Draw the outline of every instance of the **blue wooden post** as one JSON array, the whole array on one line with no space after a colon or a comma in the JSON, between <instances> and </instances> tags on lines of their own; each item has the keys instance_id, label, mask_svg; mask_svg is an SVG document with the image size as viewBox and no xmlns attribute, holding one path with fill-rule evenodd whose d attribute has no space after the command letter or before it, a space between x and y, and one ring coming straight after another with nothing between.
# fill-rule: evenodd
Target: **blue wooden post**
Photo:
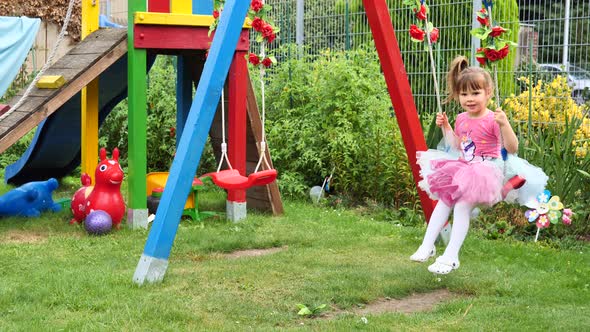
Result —
<instances>
[{"instance_id":1,"label":"blue wooden post","mask_svg":"<svg viewBox=\"0 0 590 332\"><path fill-rule=\"evenodd\" d=\"M176 133L177 137L181 137L190 109L192 101L192 79L191 74L189 71L190 65L186 62L191 61L191 56L177 55L177 81L176 79L177 102ZM200 15L211 15L213 10L213 0L192 0L192 13ZM178 149L179 140L177 139L176 146Z\"/></svg>"},{"instance_id":2,"label":"blue wooden post","mask_svg":"<svg viewBox=\"0 0 590 332\"><path fill-rule=\"evenodd\" d=\"M189 71L190 65L186 62L191 61L190 56L178 55L177 58L176 99L177 108L176 121L176 146L178 149L179 139L182 135L187 118L191 108L192 98L192 81L191 74Z\"/></svg>"},{"instance_id":3,"label":"blue wooden post","mask_svg":"<svg viewBox=\"0 0 590 332\"><path fill-rule=\"evenodd\" d=\"M164 192L143 252L133 277L134 283L154 282L161 281L165 274L171 249L175 238L186 198L190 190L191 184L202 154L227 75L250 2L241 0L227 0L219 24L194 97L190 111L170 172Z\"/></svg>"}]
</instances>

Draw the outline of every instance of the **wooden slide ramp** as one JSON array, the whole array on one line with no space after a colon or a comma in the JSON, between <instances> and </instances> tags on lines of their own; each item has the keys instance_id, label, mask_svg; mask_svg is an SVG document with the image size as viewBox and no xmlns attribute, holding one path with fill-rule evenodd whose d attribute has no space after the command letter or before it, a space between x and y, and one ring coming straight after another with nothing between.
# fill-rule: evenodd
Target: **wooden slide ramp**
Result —
<instances>
[{"instance_id":1,"label":"wooden slide ramp","mask_svg":"<svg viewBox=\"0 0 590 332\"><path fill-rule=\"evenodd\" d=\"M39 89L34 87L24 103L16 110L0 121L0 154L35 127L46 118L57 110L67 101L114 63L127 52L127 29L100 29L87 37L58 61L48 68L44 75L63 75L67 83L58 89ZM7 104L15 105L24 93L24 89Z\"/></svg>"}]
</instances>

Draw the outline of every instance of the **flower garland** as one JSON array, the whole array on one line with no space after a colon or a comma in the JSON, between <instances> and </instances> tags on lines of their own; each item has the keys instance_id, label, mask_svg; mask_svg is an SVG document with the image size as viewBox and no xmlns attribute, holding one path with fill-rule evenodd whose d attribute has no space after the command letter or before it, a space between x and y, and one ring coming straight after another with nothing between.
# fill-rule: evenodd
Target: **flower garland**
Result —
<instances>
[{"instance_id":1,"label":"flower garland","mask_svg":"<svg viewBox=\"0 0 590 332\"><path fill-rule=\"evenodd\" d=\"M492 65L494 77L496 100L496 104L499 108L501 104L498 85L498 74L497 63L508 56L511 47L515 46L518 44L504 38L510 35L510 29L506 29L496 24L492 18L492 14L493 0L483 0L482 3L483 8L476 13L478 22L481 24L481 27L472 29L471 34L475 37L482 40L482 46L476 50L475 59L483 66Z\"/></svg>"},{"instance_id":2,"label":"flower garland","mask_svg":"<svg viewBox=\"0 0 590 332\"><path fill-rule=\"evenodd\" d=\"M426 44L434 44L438 41L439 35L439 28L434 27L433 23L428 21L428 15L430 11L427 5L424 0L404 0L403 5L409 5L413 12L417 20L416 24L411 24L409 32L411 40L417 43L426 42ZM427 34L431 37L428 39L425 38ZM424 46L428 48L428 45Z\"/></svg>"},{"instance_id":3,"label":"flower garland","mask_svg":"<svg viewBox=\"0 0 590 332\"><path fill-rule=\"evenodd\" d=\"M437 100L438 113L442 113L442 104L440 94L440 90L437 78L436 67L434 59L432 45L438 41L439 35L439 28L434 27L433 23L428 21L428 15L430 11L428 6L425 2L425 0L404 0L402 4L410 6L411 9L416 19L416 24L411 24L409 31L410 37L413 42L425 44L425 49L428 51L430 60L433 77L434 86Z\"/></svg>"},{"instance_id":4,"label":"flower garland","mask_svg":"<svg viewBox=\"0 0 590 332\"><path fill-rule=\"evenodd\" d=\"M477 48L475 58L483 67L501 60L508 56L511 46L516 46L516 43L505 39L504 38L509 36L511 30L498 25L493 24L491 16L491 11L492 1L484 1L484 7L476 13L478 21L482 26L471 31L472 35L482 40L482 47Z\"/></svg>"},{"instance_id":5,"label":"flower garland","mask_svg":"<svg viewBox=\"0 0 590 332\"><path fill-rule=\"evenodd\" d=\"M272 8L270 5L265 4L263 0L251 0L251 4L248 12L247 21L256 33L255 41L261 44L260 49L260 53L250 53L247 55L247 59L253 66L260 66L269 67L277 62L276 58L273 56L267 56L265 53L265 44L270 44L275 40L280 29L273 24L268 18L268 14ZM215 0L213 13L212 13L214 20L209 29L209 36L216 29L219 22L219 18L223 9L226 0Z\"/></svg>"}]
</instances>

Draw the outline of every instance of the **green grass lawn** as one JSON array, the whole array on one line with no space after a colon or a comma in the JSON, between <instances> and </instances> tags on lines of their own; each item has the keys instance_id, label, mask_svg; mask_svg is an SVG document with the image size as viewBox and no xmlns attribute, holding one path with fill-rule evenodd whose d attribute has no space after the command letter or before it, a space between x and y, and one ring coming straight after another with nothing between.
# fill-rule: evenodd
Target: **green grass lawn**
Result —
<instances>
[{"instance_id":1,"label":"green grass lawn","mask_svg":"<svg viewBox=\"0 0 590 332\"><path fill-rule=\"evenodd\" d=\"M577 250L558 250L530 243L485 240L473 234L469 235L462 252L460 269L447 276L435 276L426 270L427 265L410 262L408 258L420 243L424 228L399 226L348 210L334 209L286 201L286 215L279 217L252 214L243 222L237 224L211 219L201 223L181 222L174 245L166 277L162 283L140 287L131 282L149 231L123 229L102 237L88 236L82 227L68 225L69 213L46 214L38 219L5 218L0 220L0 331L71 330L228 330L487 330L587 330L590 326L590 256L588 244ZM297 303L311 307L327 304L326 313L350 311L384 298L401 299L415 293L427 293L438 289L447 289L456 296L437 305L431 311L407 314L393 312L362 315L341 313L329 318L299 317ZM225 254L241 249L285 247L282 251L259 257L228 258Z\"/></svg>"}]
</instances>

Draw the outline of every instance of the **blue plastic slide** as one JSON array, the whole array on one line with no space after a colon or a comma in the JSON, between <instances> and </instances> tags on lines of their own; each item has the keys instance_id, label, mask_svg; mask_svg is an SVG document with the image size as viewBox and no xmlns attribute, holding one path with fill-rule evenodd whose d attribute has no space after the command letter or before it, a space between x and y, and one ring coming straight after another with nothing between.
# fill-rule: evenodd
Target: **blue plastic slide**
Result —
<instances>
[{"instance_id":1,"label":"blue plastic slide","mask_svg":"<svg viewBox=\"0 0 590 332\"><path fill-rule=\"evenodd\" d=\"M53 177L60 178L70 173L80 164L81 156L81 93L77 93L55 112L38 125L35 135L29 147L18 161L6 167L5 172L5 183L17 185L32 181L36 181ZM125 55L102 73L99 77L99 126L103 122L112 109L127 96L127 56ZM151 55L148 59L148 68L154 63L155 57Z\"/></svg>"}]
</instances>

